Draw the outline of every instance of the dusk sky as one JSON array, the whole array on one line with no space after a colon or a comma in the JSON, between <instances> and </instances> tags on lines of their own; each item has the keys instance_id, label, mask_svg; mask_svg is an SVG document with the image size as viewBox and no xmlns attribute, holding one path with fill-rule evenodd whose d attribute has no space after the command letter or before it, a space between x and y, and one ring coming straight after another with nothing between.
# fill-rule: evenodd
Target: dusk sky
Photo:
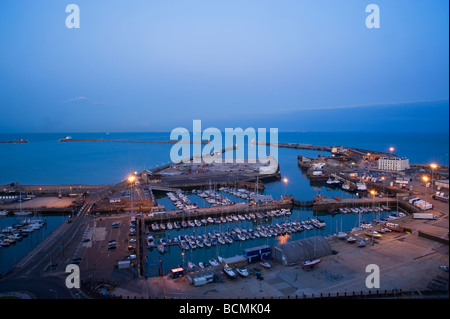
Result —
<instances>
[{"instance_id":1,"label":"dusk sky","mask_svg":"<svg viewBox=\"0 0 450 319\"><path fill-rule=\"evenodd\" d=\"M117 0L99 1L85 0L53 1L1 0L0 5L0 133L33 132L99 132L168 131L180 126L192 129L192 119L201 119L205 127L277 127L280 131L425 130L448 132L449 94L449 2L445 0L422 1L410 0L375 0L371 1L299 0L137 0L129 1ZM365 8L372 2L380 7L380 29L368 29L365 24L366 16ZM73 3L80 7L80 29L66 28L66 6Z\"/></svg>"}]
</instances>

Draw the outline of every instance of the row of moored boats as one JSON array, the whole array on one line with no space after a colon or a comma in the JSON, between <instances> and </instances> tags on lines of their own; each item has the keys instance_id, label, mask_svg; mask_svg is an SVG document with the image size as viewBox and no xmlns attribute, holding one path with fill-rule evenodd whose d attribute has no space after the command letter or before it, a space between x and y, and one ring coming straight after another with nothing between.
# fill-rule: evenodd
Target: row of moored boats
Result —
<instances>
[{"instance_id":1,"label":"row of moored boats","mask_svg":"<svg viewBox=\"0 0 450 319\"><path fill-rule=\"evenodd\" d=\"M192 227L198 227L203 226L209 224L221 224L229 222L244 221L246 220L251 221L272 217L280 217L290 215L293 213L288 209L281 209L279 210L274 210L266 212L257 213L241 214L233 214L225 216L215 217L210 217L198 219L177 221L173 222L168 222L166 223L161 221L160 223L154 222L151 224L151 228L153 231L178 229Z\"/></svg>"},{"instance_id":2,"label":"row of moored boats","mask_svg":"<svg viewBox=\"0 0 450 319\"><path fill-rule=\"evenodd\" d=\"M325 227L325 222L318 219L312 219L305 221L291 221L280 223L273 225L261 225L254 228L256 229L248 228L249 229L236 227L223 232L215 231L197 235L180 235L174 238L169 238L167 241L165 238L161 238L156 242L154 238L151 234L147 236L147 243L149 247L157 246L159 251L164 254L165 250L165 246L171 244L177 244L184 250L214 246L218 244L224 245L227 244L231 244L235 241L242 241L260 238L265 238L275 236L283 236L290 233L301 232L305 230L310 230L315 227L320 229Z\"/></svg>"},{"instance_id":3,"label":"row of moored boats","mask_svg":"<svg viewBox=\"0 0 450 319\"><path fill-rule=\"evenodd\" d=\"M10 226L1 229L0 234L0 247L6 247L12 245L26 237L31 233L42 228L46 224L46 220L41 218L27 218L29 219L24 219Z\"/></svg>"}]
</instances>

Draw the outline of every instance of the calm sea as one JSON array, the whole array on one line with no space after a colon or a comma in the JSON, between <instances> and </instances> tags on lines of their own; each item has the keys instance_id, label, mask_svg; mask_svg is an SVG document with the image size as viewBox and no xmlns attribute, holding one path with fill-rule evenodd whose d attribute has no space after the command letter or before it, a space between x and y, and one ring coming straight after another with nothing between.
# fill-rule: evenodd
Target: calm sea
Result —
<instances>
[{"instance_id":1,"label":"calm sea","mask_svg":"<svg viewBox=\"0 0 450 319\"><path fill-rule=\"evenodd\" d=\"M75 139L147 140L169 140L170 133L70 133L54 134L0 134L0 140L28 139L28 144L0 144L0 185L16 182L23 184L112 184L124 179L131 172L154 168L169 163L172 144L98 143L59 143L58 139L70 136ZM388 152L389 147L394 147L396 155L409 157L411 163L427 163L436 162L442 165L448 165L449 143L448 135L432 133L423 134L337 133L290 133L280 132L278 137L279 143L299 143L329 146L351 146L371 150ZM309 200L319 193L329 196L350 197L354 195L335 188L331 188L320 185L312 185L297 165L297 155L314 156L328 154L323 152L279 148L278 155L281 172L289 181L287 185L280 182L268 183L264 192L277 198L285 193L293 195L296 199ZM242 254L242 249L263 244L272 244L319 234L331 234L341 230L347 231L356 226L357 216L352 214L331 216L322 213L320 218L326 221L327 227L320 231L306 231L288 236L266 239L259 239L208 248L203 248L187 252L184 256L185 265L188 260L197 263L218 256L227 257ZM51 222L46 231L39 232L31 245L28 241L13 248L0 249L0 273L4 273L15 261L26 253L49 232L59 225L65 219L62 217ZM157 251L149 252L147 275L153 276L158 274L157 258L162 257L165 273L184 262L178 247L170 247L170 252L160 256ZM253 227L257 226L248 221L240 223L229 223L219 228L213 225L205 229L201 228L173 231L162 234L165 238L172 237L195 231L199 234L214 231L224 227ZM305 220L314 216L312 210L295 210L289 218L293 220ZM14 224L13 217L0 219L0 226ZM171 202L165 197L157 199L169 209L173 209ZM203 200L194 195L189 195L201 206L205 205ZM269 224L284 221L284 218L262 221ZM363 218L372 219L372 213Z\"/></svg>"}]
</instances>

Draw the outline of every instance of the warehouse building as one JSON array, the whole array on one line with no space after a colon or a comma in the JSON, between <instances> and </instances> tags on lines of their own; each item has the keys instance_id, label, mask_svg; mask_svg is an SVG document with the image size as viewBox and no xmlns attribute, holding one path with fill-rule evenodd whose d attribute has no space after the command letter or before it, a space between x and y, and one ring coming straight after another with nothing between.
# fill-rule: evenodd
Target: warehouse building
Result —
<instances>
[{"instance_id":1,"label":"warehouse building","mask_svg":"<svg viewBox=\"0 0 450 319\"><path fill-rule=\"evenodd\" d=\"M305 262L314 258L319 258L330 255L333 252L327 240L322 236L314 236L316 237L307 238L295 241L282 244L278 244L273 247L273 252L272 254L273 258L281 262L285 265L293 265Z\"/></svg>"}]
</instances>

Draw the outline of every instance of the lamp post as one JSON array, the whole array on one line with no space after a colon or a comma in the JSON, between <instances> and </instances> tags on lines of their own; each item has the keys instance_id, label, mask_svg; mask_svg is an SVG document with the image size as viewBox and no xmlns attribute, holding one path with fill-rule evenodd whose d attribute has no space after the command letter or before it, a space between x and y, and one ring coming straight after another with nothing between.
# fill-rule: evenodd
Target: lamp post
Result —
<instances>
[{"instance_id":1,"label":"lamp post","mask_svg":"<svg viewBox=\"0 0 450 319\"><path fill-rule=\"evenodd\" d=\"M427 198L427 194L426 187L427 189L426 185L429 179L427 176L423 176L422 179L425 182L424 187L424 191L425 203L427 202L426 200ZM425 204L424 205L424 214L426 211L426 204Z\"/></svg>"},{"instance_id":2,"label":"lamp post","mask_svg":"<svg viewBox=\"0 0 450 319\"><path fill-rule=\"evenodd\" d=\"M288 179L285 177L283 180L283 181L285 184L285 194L284 194L286 197L287 187Z\"/></svg>"},{"instance_id":3,"label":"lamp post","mask_svg":"<svg viewBox=\"0 0 450 319\"><path fill-rule=\"evenodd\" d=\"M130 175L128 178L128 182L130 182L130 193L131 209L131 214L133 214L133 187L132 187L136 179L136 176L134 175Z\"/></svg>"},{"instance_id":4,"label":"lamp post","mask_svg":"<svg viewBox=\"0 0 450 319\"><path fill-rule=\"evenodd\" d=\"M372 247L374 244L374 221L375 223L374 216L374 212L372 209ZM375 190L371 190L370 193L372 195L373 203L373 208L375 205L375 198L376 192Z\"/></svg>"},{"instance_id":5,"label":"lamp post","mask_svg":"<svg viewBox=\"0 0 450 319\"><path fill-rule=\"evenodd\" d=\"M434 193L434 184L433 186L434 178L434 174L433 174L435 169L438 167L437 164L433 163L430 165L431 169L431 173L432 181L431 179L432 194Z\"/></svg>"}]
</instances>

